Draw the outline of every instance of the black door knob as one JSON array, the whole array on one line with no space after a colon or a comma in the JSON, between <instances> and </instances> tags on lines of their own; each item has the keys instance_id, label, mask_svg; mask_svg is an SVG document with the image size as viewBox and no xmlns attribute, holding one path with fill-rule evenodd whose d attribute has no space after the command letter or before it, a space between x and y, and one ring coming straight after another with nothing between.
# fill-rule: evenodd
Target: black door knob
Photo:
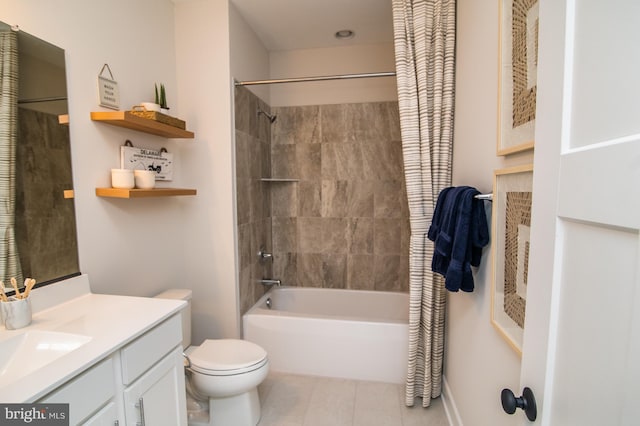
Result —
<instances>
[{"instance_id":1,"label":"black door knob","mask_svg":"<svg viewBox=\"0 0 640 426\"><path fill-rule=\"evenodd\" d=\"M516 398L513 392L509 389L503 389L501 393L501 399L503 410L509 414L514 414L517 408L520 408L524 410L527 417L530 421L535 421L537 414L537 408L534 395L530 388L524 387L522 397Z\"/></svg>"}]
</instances>

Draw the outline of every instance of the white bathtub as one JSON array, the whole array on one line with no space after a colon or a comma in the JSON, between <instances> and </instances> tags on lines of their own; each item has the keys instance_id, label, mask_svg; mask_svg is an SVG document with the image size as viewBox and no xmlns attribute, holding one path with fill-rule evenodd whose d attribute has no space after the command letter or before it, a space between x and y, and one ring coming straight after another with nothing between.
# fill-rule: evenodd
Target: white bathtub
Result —
<instances>
[{"instance_id":1,"label":"white bathtub","mask_svg":"<svg viewBox=\"0 0 640 426\"><path fill-rule=\"evenodd\" d=\"M408 347L408 318L409 302L407 293L291 287L282 287L270 289L243 317L244 339L257 343L267 351L271 371L288 373L395 383L405 383ZM271 304L271 308L267 308L267 299Z\"/></svg>"}]
</instances>

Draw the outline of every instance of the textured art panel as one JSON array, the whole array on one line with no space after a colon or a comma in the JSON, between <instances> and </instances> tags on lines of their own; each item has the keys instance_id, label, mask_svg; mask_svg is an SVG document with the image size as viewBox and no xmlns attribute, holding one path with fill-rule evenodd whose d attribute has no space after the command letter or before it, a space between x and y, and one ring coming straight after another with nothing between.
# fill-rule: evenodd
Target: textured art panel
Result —
<instances>
[{"instance_id":1,"label":"textured art panel","mask_svg":"<svg viewBox=\"0 0 640 426\"><path fill-rule=\"evenodd\" d=\"M528 237L531 221L531 210L532 192L508 192L506 196L506 209L505 213L506 225L505 239L504 304L504 310L522 329L524 325L526 292L518 292L519 288L526 287L526 279L527 273L525 269L528 264Z\"/></svg>"},{"instance_id":2,"label":"textured art panel","mask_svg":"<svg viewBox=\"0 0 640 426\"><path fill-rule=\"evenodd\" d=\"M512 347L520 354L525 321L530 232L531 234L531 223L533 165L524 165L495 171L492 210L492 232L491 245L493 261L493 278L492 289L491 322Z\"/></svg>"},{"instance_id":3,"label":"textured art panel","mask_svg":"<svg viewBox=\"0 0 640 426\"><path fill-rule=\"evenodd\" d=\"M538 41L539 13L538 0L501 0L499 83L499 132L497 144L497 155L506 155L530 149L534 146L535 115L536 109Z\"/></svg>"}]
</instances>

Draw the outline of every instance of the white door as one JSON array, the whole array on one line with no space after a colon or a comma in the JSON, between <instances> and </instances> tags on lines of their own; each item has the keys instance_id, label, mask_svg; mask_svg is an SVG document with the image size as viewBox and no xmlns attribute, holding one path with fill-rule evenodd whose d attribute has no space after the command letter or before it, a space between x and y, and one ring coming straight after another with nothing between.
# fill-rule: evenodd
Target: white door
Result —
<instances>
[{"instance_id":1,"label":"white door","mask_svg":"<svg viewBox=\"0 0 640 426\"><path fill-rule=\"evenodd\" d=\"M536 425L639 425L640 419L636 405L640 392L640 55L640 0L540 0L538 92L531 245L521 384L534 390L538 405ZM529 424L521 412L515 423Z\"/></svg>"}]
</instances>

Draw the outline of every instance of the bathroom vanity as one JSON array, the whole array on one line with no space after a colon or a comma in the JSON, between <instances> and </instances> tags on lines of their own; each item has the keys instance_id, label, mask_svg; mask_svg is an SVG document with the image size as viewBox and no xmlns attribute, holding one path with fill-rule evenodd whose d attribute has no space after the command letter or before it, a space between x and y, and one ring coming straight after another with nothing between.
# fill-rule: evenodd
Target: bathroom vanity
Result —
<instances>
[{"instance_id":1,"label":"bathroom vanity","mask_svg":"<svg viewBox=\"0 0 640 426\"><path fill-rule=\"evenodd\" d=\"M69 403L69 424L104 425L186 425L187 421L182 349L182 331L179 313L186 305L183 301L95 294L91 293L87 275L82 275L63 282L34 290L31 295L34 314L32 324L19 330L0 329L0 392L3 403Z\"/></svg>"}]
</instances>

